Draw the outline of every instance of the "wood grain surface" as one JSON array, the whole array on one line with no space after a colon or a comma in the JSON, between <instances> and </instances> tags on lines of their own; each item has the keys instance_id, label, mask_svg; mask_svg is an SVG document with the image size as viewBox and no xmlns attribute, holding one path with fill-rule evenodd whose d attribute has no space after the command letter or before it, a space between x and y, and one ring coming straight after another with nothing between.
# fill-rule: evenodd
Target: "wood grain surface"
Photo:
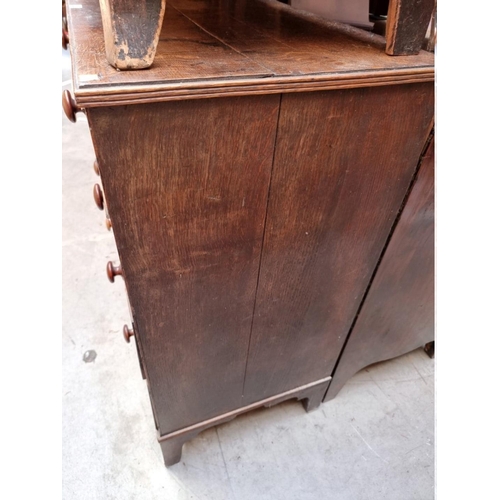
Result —
<instances>
[{"instance_id":1,"label":"wood grain surface","mask_svg":"<svg viewBox=\"0 0 500 500\"><path fill-rule=\"evenodd\" d=\"M113 67L124 70L149 68L154 59L165 10L166 0L100 0L100 5L107 60Z\"/></svg>"},{"instance_id":2,"label":"wood grain surface","mask_svg":"<svg viewBox=\"0 0 500 500\"><path fill-rule=\"evenodd\" d=\"M369 291L335 372L325 400L333 399L349 378L361 369L370 364L398 356L431 342L434 338L434 140L428 147L421 164L417 177L383 257Z\"/></svg>"},{"instance_id":3,"label":"wood grain surface","mask_svg":"<svg viewBox=\"0 0 500 500\"><path fill-rule=\"evenodd\" d=\"M165 434L240 407L264 226L280 97L273 96L234 98L89 109L88 117L131 307L135 334L139 343L160 433Z\"/></svg>"},{"instance_id":4,"label":"wood grain surface","mask_svg":"<svg viewBox=\"0 0 500 500\"><path fill-rule=\"evenodd\" d=\"M385 54L384 38L345 25L329 22L270 0L168 0L154 65L141 72L117 71L107 63L98 0L68 0L75 103L86 110L130 305L134 334L160 437L175 437L166 456L178 459L184 429L216 422L219 416L231 415L318 382L326 387L403 202L433 122L433 54L393 58ZM310 401L320 402L316 387Z\"/></svg>"},{"instance_id":5,"label":"wood grain surface","mask_svg":"<svg viewBox=\"0 0 500 500\"><path fill-rule=\"evenodd\" d=\"M331 374L415 171L433 120L433 84L413 84L393 87L283 95L258 288L244 392L244 404L285 391Z\"/></svg>"},{"instance_id":6,"label":"wood grain surface","mask_svg":"<svg viewBox=\"0 0 500 500\"><path fill-rule=\"evenodd\" d=\"M269 0L168 0L154 65L146 71L117 71L107 63L98 0L78 0L79 8L73 8L77 0L69 0L69 13L74 91L77 104L84 107L221 96L292 92L340 87L347 88L434 80L434 55L423 51L417 56L390 57L385 52L385 41L382 37L344 24L326 21L314 15L295 10L286 5Z\"/></svg>"}]
</instances>

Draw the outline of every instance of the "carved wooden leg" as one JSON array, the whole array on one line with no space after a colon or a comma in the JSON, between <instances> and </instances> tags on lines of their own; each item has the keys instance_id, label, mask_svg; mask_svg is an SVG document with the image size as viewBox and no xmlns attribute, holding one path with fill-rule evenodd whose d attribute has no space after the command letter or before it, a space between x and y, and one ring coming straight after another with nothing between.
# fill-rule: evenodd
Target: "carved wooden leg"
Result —
<instances>
[{"instance_id":1,"label":"carved wooden leg","mask_svg":"<svg viewBox=\"0 0 500 500\"><path fill-rule=\"evenodd\" d=\"M119 69L141 69L148 68L153 62L156 51L166 5L166 0L100 0L100 4L103 26L107 60L113 66Z\"/></svg>"},{"instance_id":2,"label":"carved wooden leg","mask_svg":"<svg viewBox=\"0 0 500 500\"><path fill-rule=\"evenodd\" d=\"M390 55L404 55L417 54L422 47L424 42L426 33L434 10L435 0L390 0L388 10L386 30L386 53Z\"/></svg>"},{"instance_id":3,"label":"carved wooden leg","mask_svg":"<svg viewBox=\"0 0 500 500\"><path fill-rule=\"evenodd\" d=\"M181 436L174 437L164 440L159 441L161 446L162 452L164 459L165 466L169 466L173 465L177 463L181 460L182 452L182 448L184 444L194 436L192 435L179 435Z\"/></svg>"},{"instance_id":4,"label":"carved wooden leg","mask_svg":"<svg viewBox=\"0 0 500 500\"><path fill-rule=\"evenodd\" d=\"M350 378L359 371L364 368L367 364L363 362L358 364L348 363L340 364L335 372L325 397L324 400L325 403L335 398L339 392Z\"/></svg>"},{"instance_id":5,"label":"carved wooden leg","mask_svg":"<svg viewBox=\"0 0 500 500\"><path fill-rule=\"evenodd\" d=\"M306 395L299 398L300 399L304 408L307 412L313 411L319 407L326 393L327 387L328 389L328 384L322 384L311 388L307 390Z\"/></svg>"},{"instance_id":6,"label":"carved wooden leg","mask_svg":"<svg viewBox=\"0 0 500 500\"><path fill-rule=\"evenodd\" d=\"M322 401L325 394L325 393L324 389L323 391L316 391L316 393L311 395L310 397L302 399L301 401L303 406L306 411L306 412L310 412L318 408L320 405Z\"/></svg>"}]
</instances>

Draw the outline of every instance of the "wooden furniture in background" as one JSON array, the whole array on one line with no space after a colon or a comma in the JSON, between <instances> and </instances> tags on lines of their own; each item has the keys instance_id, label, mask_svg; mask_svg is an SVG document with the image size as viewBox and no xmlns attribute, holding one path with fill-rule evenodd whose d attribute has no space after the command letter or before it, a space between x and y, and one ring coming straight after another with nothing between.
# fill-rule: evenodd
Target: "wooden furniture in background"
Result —
<instances>
[{"instance_id":1,"label":"wooden furniture in background","mask_svg":"<svg viewBox=\"0 0 500 500\"><path fill-rule=\"evenodd\" d=\"M387 40L386 52L391 55L399 55L418 54L422 48L424 43L426 33L431 20L435 5L435 0L390 0L388 10L386 31L385 35Z\"/></svg>"},{"instance_id":2,"label":"wooden furniture in background","mask_svg":"<svg viewBox=\"0 0 500 500\"><path fill-rule=\"evenodd\" d=\"M167 0L100 0L100 5L107 60L114 67L124 70L149 68L152 64L156 53ZM387 37L386 52L391 55L398 55L417 54L422 47L426 31L431 18L435 0L390 0L388 5L382 1L375 2L372 0L371 5L378 13L387 12ZM203 3L203 9L216 9L225 2L218 0ZM63 33L63 47L67 43ZM322 0L326 2L331 0Z\"/></svg>"},{"instance_id":3,"label":"wooden furniture in background","mask_svg":"<svg viewBox=\"0 0 500 500\"><path fill-rule=\"evenodd\" d=\"M79 0L82 8L70 9L69 20L75 101L66 95L65 110L71 119L83 108L89 121L102 188L97 199L111 221L121 262L106 267L111 280L121 274L128 292L133 325L123 330L127 342L134 335L142 373L148 384L159 439L167 466L180 460L183 443L205 429L256 408L295 398L303 400L307 410L317 407L324 398L345 342L409 189L433 123L434 59L430 53L395 58L386 55L384 38L338 23L329 23L272 1L168 0L154 65L148 71L117 71L107 63L98 0Z\"/></svg>"},{"instance_id":4,"label":"wooden furniture in background","mask_svg":"<svg viewBox=\"0 0 500 500\"><path fill-rule=\"evenodd\" d=\"M165 10L166 0L100 0L101 13L106 50L107 61L117 68L123 70L148 68L153 62L156 51L160 31Z\"/></svg>"}]
</instances>

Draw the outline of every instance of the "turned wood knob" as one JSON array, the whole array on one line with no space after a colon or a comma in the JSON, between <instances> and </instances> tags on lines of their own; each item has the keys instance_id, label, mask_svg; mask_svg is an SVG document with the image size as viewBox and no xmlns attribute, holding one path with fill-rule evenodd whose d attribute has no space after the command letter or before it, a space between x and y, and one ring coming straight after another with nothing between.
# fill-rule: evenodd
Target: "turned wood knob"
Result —
<instances>
[{"instance_id":1,"label":"turned wood knob","mask_svg":"<svg viewBox=\"0 0 500 500\"><path fill-rule=\"evenodd\" d=\"M123 330L123 334L124 338L127 343L130 343L130 337L134 336L134 333L133 329L128 329L130 328L126 325L124 325Z\"/></svg>"},{"instance_id":2,"label":"turned wood knob","mask_svg":"<svg viewBox=\"0 0 500 500\"><path fill-rule=\"evenodd\" d=\"M122 273L122 270L121 265L119 265L115 267L111 261L107 262L106 270L108 278L111 283L114 283L114 280L115 276L120 275L121 277Z\"/></svg>"},{"instance_id":3,"label":"turned wood knob","mask_svg":"<svg viewBox=\"0 0 500 500\"><path fill-rule=\"evenodd\" d=\"M112 224L110 219L108 218L107 217L105 222L107 230L110 231L112 227Z\"/></svg>"},{"instance_id":4,"label":"turned wood knob","mask_svg":"<svg viewBox=\"0 0 500 500\"><path fill-rule=\"evenodd\" d=\"M69 43L69 35L67 31L63 28L62 31L62 48L66 51Z\"/></svg>"},{"instance_id":5,"label":"turned wood knob","mask_svg":"<svg viewBox=\"0 0 500 500\"><path fill-rule=\"evenodd\" d=\"M68 119L72 122L76 122L76 113L83 110L77 106L71 93L67 89L63 91L62 98L62 105L64 112Z\"/></svg>"},{"instance_id":6,"label":"turned wood knob","mask_svg":"<svg viewBox=\"0 0 500 500\"><path fill-rule=\"evenodd\" d=\"M98 164L97 160L95 160L93 166L94 170L96 174L96 175L100 176L99 164Z\"/></svg>"},{"instance_id":7,"label":"turned wood knob","mask_svg":"<svg viewBox=\"0 0 500 500\"><path fill-rule=\"evenodd\" d=\"M93 194L94 200L99 210L103 210L104 208L104 199L102 191L98 183L94 185Z\"/></svg>"}]
</instances>

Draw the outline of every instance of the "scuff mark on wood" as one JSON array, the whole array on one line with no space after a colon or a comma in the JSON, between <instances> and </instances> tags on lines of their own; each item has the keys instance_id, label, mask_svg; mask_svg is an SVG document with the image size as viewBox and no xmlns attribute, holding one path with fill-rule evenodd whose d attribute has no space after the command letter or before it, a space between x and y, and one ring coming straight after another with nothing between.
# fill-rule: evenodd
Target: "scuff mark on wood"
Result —
<instances>
[{"instance_id":1,"label":"scuff mark on wood","mask_svg":"<svg viewBox=\"0 0 500 500\"><path fill-rule=\"evenodd\" d=\"M388 10L386 30L386 53L390 55L408 55L417 54L422 47L435 5L435 0L390 0Z\"/></svg>"},{"instance_id":2,"label":"scuff mark on wood","mask_svg":"<svg viewBox=\"0 0 500 500\"><path fill-rule=\"evenodd\" d=\"M100 0L101 16L102 18L107 60L114 67L121 70L144 69L150 67L154 61L165 10L166 0Z\"/></svg>"}]
</instances>

